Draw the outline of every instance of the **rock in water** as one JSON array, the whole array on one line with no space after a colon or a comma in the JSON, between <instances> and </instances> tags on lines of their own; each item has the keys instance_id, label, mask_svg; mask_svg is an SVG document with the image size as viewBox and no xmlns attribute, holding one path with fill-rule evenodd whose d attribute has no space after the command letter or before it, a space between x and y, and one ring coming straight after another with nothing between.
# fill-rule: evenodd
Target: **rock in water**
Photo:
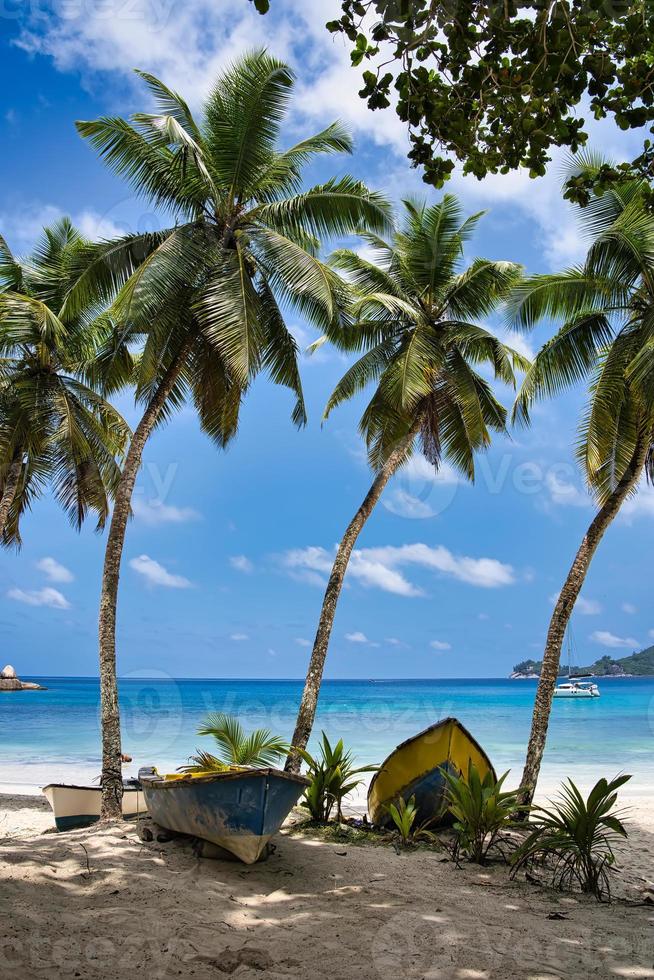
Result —
<instances>
[{"instance_id":1,"label":"rock in water","mask_svg":"<svg viewBox=\"0 0 654 980\"><path fill-rule=\"evenodd\" d=\"M0 673L0 692L7 691L36 690L46 690L40 685L33 682L23 682L17 676L14 667L10 665L6 665Z\"/></svg>"}]
</instances>

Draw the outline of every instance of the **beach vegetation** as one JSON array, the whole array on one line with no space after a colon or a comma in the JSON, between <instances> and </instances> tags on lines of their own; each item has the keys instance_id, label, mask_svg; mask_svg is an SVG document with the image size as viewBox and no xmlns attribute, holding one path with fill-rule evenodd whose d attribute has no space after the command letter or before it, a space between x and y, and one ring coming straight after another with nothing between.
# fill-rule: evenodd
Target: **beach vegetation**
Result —
<instances>
[{"instance_id":1,"label":"beach vegetation","mask_svg":"<svg viewBox=\"0 0 654 980\"><path fill-rule=\"evenodd\" d=\"M651 38L654 33L654 10L645 0L625 3L533 2L459 4L441 0L342 0L340 16L325 25L330 32L344 35L351 44L351 64L356 69L363 65L361 95L371 111L391 107L408 127L410 162L423 168L424 181L440 188L460 161L464 172L479 178L524 167L533 178L544 175L553 147L567 147L574 153L588 140L588 126L577 110L582 101L594 119L612 118L620 130L640 129L654 122L654 102L651 97ZM586 204L593 194L636 176L650 178L654 149L650 138L643 140L642 151L631 161L569 180L565 193L570 199ZM254 0L257 11L267 13L270 0Z\"/></svg>"},{"instance_id":2,"label":"beach vegetation","mask_svg":"<svg viewBox=\"0 0 654 980\"><path fill-rule=\"evenodd\" d=\"M308 768L307 773L310 783L305 790L301 805L308 810L312 820L322 823L329 821L335 811L336 820L340 821L342 817L342 806L344 798L364 782L357 776L361 774L375 771L379 767L371 765L356 767L351 750L346 750L342 738L333 747L326 734L322 732L317 755L312 755L303 748L300 753Z\"/></svg>"},{"instance_id":3,"label":"beach vegetation","mask_svg":"<svg viewBox=\"0 0 654 980\"><path fill-rule=\"evenodd\" d=\"M216 747L215 754L200 750L190 757L188 765L179 767L179 771L186 773L194 773L223 771L235 767L262 767L275 766L288 751L289 747L284 740L267 729L257 729L247 734L238 719L230 715L222 713L211 713L198 728L197 735L213 737Z\"/></svg>"},{"instance_id":4,"label":"beach vegetation","mask_svg":"<svg viewBox=\"0 0 654 980\"><path fill-rule=\"evenodd\" d=\"M454 838L452 853L456 861L461 854L472 863L485 864L491 853L506 859L508 852L516 845L507 832L515 825L520 808L518 790L504 790L503 785L508 775L508 771L498 778L489 770L482 780L474 763L470 760L467 774L454 774L444 769L441 770L446 782L446 793L444 809L453 820L452 827Z\"/></svg>"},{"instance_id":5,"label":"beach vegetation","mask_svg":"<svg viewBox=\"0 0 654 980\"><path fill-rule=\"evenodd\" d=\"M464 254L482 215L464 216L459 200L448 194L437 204L405 200L402 224L387 241L372 231L361 236L373 259L350 250L337 250L330 265L345 275L357 291L349 321L324 334L339 350L361 354L339 381L326 406L324 419L338 406L373 385L372 397L361 418L359 430L366 443L374 480L339 543L325 593L293 738L294 751L286 767L299 770L299 749L306 747L312 728L338 600L356 541L392 476L418 451L437 470L448 461L468 481L475 478L475 454L491 445L491 432L505 432L506 413L480 369L489 369L502 384L515 386L516 370L526 370L530 362L483 326L483 322L508 294L522 273L515 263L478 258L466 265Z\"/></svg>"},{"instance_id":6,"label":"beach vegetation","mask_svg":"<svg viewBox=\"0 0 654 980\"><path fill-rule=\"evenodd\" d=\"M642 477L654 477L654 362L651 327L654 310L654 281L651 274L654 249L654 215L648 205L644 181L631 181L601 194L580 210L581 229L591 244L582 264L559 273L531 275L516 285L508 305L512 327L527 330L545 318L560 321L558 332L544 344L524 378L513 411L514 422L528 425L533 402L552 396L581 381L588 382L588 396L579 429L577 456L597 509L576 552L554 606L547 633L522 781L522 795L525 802L532 800L544 751L554 690L559 675L562 645L574 608L599 545L626 501L637 492ZM570 173L593 175L604 161L588 153L570 162Z\"/></svg>"},{"instance_id":7,"label":"beach vegetation","mask_svg":"<svg viewBox=\"0 0 654 980\"><path fill-rule=\"evenodd\" d=\"M296 343L282 311L291 310L322 331L340 322L349 291L336 271L319 258L320 243L329 236L344 236L363 227L382 234L390 227L391 210L384 198L347 174L305 189L302 177L304 166L325 155L351 151L352 140L338 122L284 150L278 145L295 77L288 66L260 50L244 55L220 73L197 117L183 98L150 73L140 72L156 111L136 113L130 119L107 117L76 123L79 132L113 172L174 222L160 231L134 234L95 246L86 256L85 270L68 301L71 310L86 303L90 290L118 291L107 315L115 327L100 363L110 379L132 348L139 351L133 381L142 415L129 446L116 493L106 546L100 601L99 630L102 718L102 817L121 815L120 728L116 674L116 619L120 569L133 491L148 438L188 400L192 401L204 432L221 448L236 435L242 397L259 373L290 389L295 400L291 419L300 426L306 419Z\"/></svg>"},{"instance_id":8,"label":"beach vegetation","mask_svg":"<svg viewBox=\"0 0 654 980\"><path fill-rule=\"evenodd\" d=\"M622 774L609 781L603 778L598 781L585 799L571 778L564 783L558 798L549 808L537 807L532 809L533 829L513 857L513 874L526 867L545 862L552 870L552 884L559 889L572 889L576 887L602 901L611 897L611 878L616 872L614 847L619 841L627 838L628 834L622 820L622 814L615 809L619 790L632 776Z\"/></svg>"},{"instance_id":9,"label":"beach vegetation","mask_svg":"<svg viewBox=\"0 0 654 980\"><path fill-rule=\"evenodd\" d=\"M109 517L112 498L120 481L120 462L131 434L128 425L107 399L107 386L101 391L94 373L94 360L106 341L107 325L93 320L93 314L103 295L90 289L84 305L72 310L67 301L79 261L89 244L66 217L45 228L29 256L17 258L0 235L0 542L6 546L21 544L20 519L49 487L66 513L72 526L79 530L89 512L95 513L98 529L102 529Z\"/></svg>"}]
</instances>

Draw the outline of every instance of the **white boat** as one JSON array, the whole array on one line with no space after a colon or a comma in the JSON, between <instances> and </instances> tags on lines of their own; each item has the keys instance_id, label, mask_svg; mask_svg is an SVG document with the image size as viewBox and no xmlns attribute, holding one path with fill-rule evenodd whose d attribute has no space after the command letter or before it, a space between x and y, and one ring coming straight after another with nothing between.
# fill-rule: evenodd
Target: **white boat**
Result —
<instances>
[{"instance_id":1,"label":"white boat","mask_svg":"<svg viewBox=\"0 0 654 980\"><path fill-rule=\"evenodd\" d=\"M87 826L99 820L101 809L101 788L97 786L84 786L61 784L50 784L42 788L42 792L48 801L54 813L57 830L67 830ZM137 780L125 780L122 804L124 818L135 817L147 813L147 807L143 793Z\"/></svg>"},{"instance_id":2,"label":"white boat","mask_svg":"<svg viewBox=\"0 0 654 980\"><path fill-rule=\"evenodd\" d=\"M554 693L554 697L565 698L596 698L600 696L600 692L598 686L593 682L571 678L569 680L556 686Z\"/></svg>"},{"instance_id":3,"label":"white boat","mask_svg":"<svg viewBox=\"0 0 654 980\"><path fill-rule=\"evenodd\" d=\"M569 625L567 633L567 644L568 676L566 680L555 687L553 696L558 698L581 699L596 698L600 697L600 692L598 686L593 682L587 679L593 675L587 674L576 676L572 674L573 646L571 625Z\"/></svg>"}]
</instances>

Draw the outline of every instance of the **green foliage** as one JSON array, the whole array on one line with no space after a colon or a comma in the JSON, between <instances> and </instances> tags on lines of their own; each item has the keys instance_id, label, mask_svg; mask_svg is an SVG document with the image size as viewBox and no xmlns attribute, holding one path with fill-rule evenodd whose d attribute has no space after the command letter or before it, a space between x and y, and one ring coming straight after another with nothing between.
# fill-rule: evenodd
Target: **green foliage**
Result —
<instances>
[{"instance_id":1,"label":"green foliage","mask_svg":"<svg viewBox=\"0 0 654 980\"><path fill-rule=\"evenodd\" d=\"M211 771L221 771L231 766L254 767L263 767L274 766L288 752L289 747L283 740L266 729L258 729L246 735L239 721L231 715L216 713L208 716L198 730L200 736L212 736L218 747L218 755L198 750L197 755L191 756L189 765L180 767L180 771L188 773Z\"/></svg>"},{"instance_id":2,"label":"green foliage","mask_svg":"<svg viewBox=\"0 0 654 980\"><path fill-rule=\"evenodd\" d=\"M462 161L464 172L481 177L525 166L533 177L544 174L552 147L568 147L575 153L587 140L587 131L576 107L586 99L596 120L611 115L621 129L641 128L654 122L654 100L651 89L651 39L654 34L654 8L645 0L617 4L568 2L536 3L532 0L469 4L418 0L342 0L342 16L326 25L331 32L345 34L352 45L352 65L370 62L360 94L372 110L393 105L399 117L408 125L411 143L410 160L424 168L424 179L439 188L452 172L455 160ZM654 158L654 146L646 139L642 153L630 164L604 167L595 175L576 175L568 184L567 197L586 204L595 190L600 192L635 174L649 176ZM390 62L395 62L396 71L388 70Z\"/></svg>"},{"instance_id":3,"label":"green foliage","mask_svg":"<svg viewBox=\"0 0 654 980\"><path fill-rule=\"evenodd\" d=\"M447 784L446 793L446 808L454 819L453 827L456 837L455 856L461 853L471 862L482 864L487 860L490 851L494 850L504 856L504 847L511 844L505 832L513 825L524 808L518 802L518 790L503 791L502 786L508 775L507 771L497 780L490 771L481 780L475 765L470 761L467 776L452 774L442 769Z\"/></svg>"},{"instance_id":4,"label":"green foliage","mask_svg":"<svg viewBox=\"0 0 654 980\"><path fill-rule=\"evenodd\" d=\"M426 179L439 186L452 170L452 161L433 153L437 146L463 159L466 170L478 176L523 165L535 175L542 173L551 145L575 148L586 140L582 121L575 117L575 106L586 91L596 118L612 113L621 129L642 126L654 118L649 89L651 10L644 2L615 5L560 3L542 6L536 17L527 16L533 3L477 4L465 9L465 16L457 16L450 2L379 0L343 0L342 17L327 24L329 30L346 34L353 45L351 60L356 67L366 58L380 67L363 72L364 86L360 94L374 110L396 102L398 115L409 124L413 146L410 158L426 167ZM644 153L631 167L605 168L598 189L633 172L647 172L652 148L646 140ZM588 187L579 181L570 184L570 197L586 198ZM382 69L391 60L397 61L401 69L397 74Z\"/></svg>"},{"instance_id":5,"label":"green foliage","mask_svg":"<svg viewBox=\"0 0 654 980\"><path fill-rule=\"evenodd\" d=\"M191 395L202 429L221 447L236 434L242 397L259 372L290 389L296 399L291 417L297 425L305 424L306 416L295 341L284 316L288 309L323 330L340 319L349 294L340 277L318 257L322 236L349 234L364 226L382 233L390 225L390 207L384 199L347 175L304 189L303 168L321 156L351 151L351 136L338 122L284 150L279 145L295 77L288 66L259 49L243 56L219 74L197 119L183 98L150 73L140 72L156 111L135 113L129 120L112 116L77 123L78 130L116 175L126 181L135 193L174 216L174 225L159 232L133 235L86 250L69 307L83 304L91 290L117 295L108 313L115 326L100 363L109 372L124 348L140 350L135 376L137 399L148 404L168 372L181 364L182 370L160 418L164 421Z\"/></svg>"},{"instance_id":6,"label":"green foliage","mask_svg":"<svg viewBox=\"0 0 654 980\"><path fill-rule=\"evenodd\" d=\"M306 750L298 750L302 758L308 765L307 775L311 783L305 790L302 804L309 812L313 821L324 822L329 820L335 807L337 820L341 818L342 800L363 782L355 777L362 773L376 771L376 766L355 767L351 750L345 750L342 738L332 747L325 733L322 732L318 757L311 756Z\"/></svg>"},{"instance_id":7,"label":"green foliage","mask_svg":"<svg viewBox=\"0 0 654 980\"><path fill-rule=\"evenodd\" d=\"M609 782L603 778L596 782L586 801L570 778L562 788L558 801L550 808L534 808L534 829L515 854L513 873L537 861L553 860L552 880L555 887L569 889L577 885L582 891L593 895L600 901L606 898L610 900L610 877L615 871L614 844L627 837L627 832L615 807L618 789L630 779L631 775L619 775Z\"/></svg>"},{"instance_id":8,"label":"green foliage","mask_svg":"<svg viewBox=\"0 0 654 980\"><path fill-rule=\"evenodd\" d=\"M373 395L361 419L360 430L366 439L371 466L381 468L391 452L413 431L419 436L424 456L437 468L445 458L468 479L474 479L474 453L490 445L492 430L504 431L506 414L485 377L476 369L482 365L491 369L501 383L515 385L515 370L525 370L529 363L480 324L496 308L520 277L520 267L510 262L476 259L466 267L463 253L482 215L464 216L459 201L450 194L434 205L406 199L402 224L389 241L370 233L361 236L373 252L373 262L348 249L335 252L331 265L347 275L357 293L351 320L326 331L331 342L345 351L365 351L340 380L326 405L325 418L339 404L353 397L370 384L374 385Z\"/></svg>"},{"instance_id":9,"label":"green foliage","mask_svg":"<svg viewBox=\"0 0 654 980\"><path fill-rule=\"evenodd\" d=\"M413 832L413 826L418 812L415 802L415 796L412 796L407 802L403 797L399 797L396 801L387 805L386 808L399 834L402 845L405 846L410 842Z\"/></svg>"},{"instance_id":10,"label":"green foliage","mask_svg":"<svg viewBox=\"0 0 654 980\"><path fill-rule=\"evenodd\" d=\"M580 381L590 382L587 405L580 427L577 456L598 502L603 504L623 480L636 486L644 460L647 473L653 473L654 458L648 451L654 425L654 362L651 327L654 310L654 288L651 275L651 257L654 252L654 218L645 199L643 181L631 181L596 198L579 212L581 223L590 243L584 264L557 274L529 276L516 286L508 306L514 327L528 329L545 317L561 322L556 334L542 347L523 380L513 412L514 419L528 425L531 405L539 399L552 396ZM570 172L591 175L602 165L599 158L585 154L570 162Z\"/></svg>"},{"instance_id":11,"label":"green foliage","mask_svg":"<svg viewBox=\"0 0 654 980\"><path fill-rule=\"evenodd\" d=\"M630 674L642 676L654 676L654 645L640 652L624 657L615 659L608 655L603 656L588 666L581 666L575 669L579 674L591 673L597 676L620 676L626 674ZM514 671L521 671L532 670L538 674L542 666L542 661L527 660L522 662L514 667ZM559 676L566 676L568 672L567 666L559 671Z\"/></svg>"},{"instance_id":12,"label":"green foliage","mask_svg":"<svg viewBox=\"0 0 654 980\"><path fill-rule=\"evenodd\" d=\"M76 280L76 264L88 245L66 217L44 230L31 255L20 259L13 256L6 242L0 235L0 494L14 461L21 463L19 483L1 539L4 545L20 545L20 522L23 514L47 487L51 488L74 526L79 528L90 510L97 514L98 529L103 527L110 510L110 500L121 474L115 458L123 454L130 430L120 415L101 394L89 368L104 346L108 329L102 319L93 319L103 301L102 291L89 290L85 302L74 312L67 307L67 298ZM133 360L127 356L121 383L129 379Z\"/></svg>"}]
</instances>

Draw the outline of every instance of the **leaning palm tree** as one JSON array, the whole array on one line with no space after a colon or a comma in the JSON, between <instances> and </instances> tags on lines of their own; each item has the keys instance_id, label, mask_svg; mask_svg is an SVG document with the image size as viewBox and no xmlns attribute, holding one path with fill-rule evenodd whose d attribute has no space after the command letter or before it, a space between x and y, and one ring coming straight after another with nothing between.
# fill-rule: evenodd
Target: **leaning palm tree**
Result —
<instances>
[{"instance_id":1,"label":"leaning palm tree","mask_svg":"<svg viewBox=\"0 0 654 980\"><path fill-rule=\"evenodd\" d=\"M580 380L590 378L587 408L581 422L577 455L598 509L575 555L552 613L546 640L521 788L523 801L528 804L533 797L544 752L553 695L559 672L562 644L575 605L600 542L626 499L636 491L644 472L654 476L654 218L643 196L644 185L634 181L612 188L581 211L581 221L592 242L583 265L559 274L533 276L520 283L509 304L515 324L527 329L546 316L564 321L555 336L543 346L525 377L514 410L514 418L528 425L530 405L537 399L550 396ZM590 171L601 163L589 156L574 161L574 171Z\"/></svg>"},{"instance_id":2,"label":"leaning palm tree","mask_svg":"<svg viewBox=\"0 0 654 980\"><path fill-rule=\"evenodd\" d=\"M367 443L369 460L376 476L340 542L325 593L287 766L296 771L312 729L336 607L354 545L389 480L413 453L417 440L426 459L437 468L447 458L467 479L474 480L474 453L490 444L490 430L504 431L506 412L493 395L490 384L475 369L477 365L488 365L503 383L515 384L514 369L527 367L523 358L474 321L488 315L516 282L521 270L512 263L477 259L465 268L462 251L477 225L480 213L464 220L456 197L447 195L434 206L408 200L404 202L404 224L389 243L372 233L362 236L378 257L377 265L348 250L335 253L333 265L346 274L360 296L353 308L354 323L327 332L330 339L345 350L366 350L342 378L326 406L325 419L335 407L374 381L376 389L361 419L360 430Z\"/></svg>"},{"instance_id":3,"label":"leaning palm tree","mask_svg":"<svg viewBox=\"0 0 654 980\"><path fill-rule=\"evenodd\" d=\"M109 512L109 500L121 476L115 457L125 450L130 431L119 413L88 382L87 367L102 339L101 331L89 323L88 308L69 316L64 305L72 281L71 272L80 253L89 246L66 218L45 229L32 254L23 260L14 257L4 239L0 236L0 540L4 545L21 544L20 517L49 485L75 526L79 529L89 510L96 512L99 528L103 527Z\"/></svg>"},{"instance_id":4,"label":"leaning palm tree","mask_svg":"<svg viewBox=\"0 0 654 980\"><path fill-rule=\"evenodd\" d=\"M148 436L191 393L203 429L221 446L235 434L241 398L256 374L262 370L295 393L294 422L306 421L294 342L281 308L294 308L323 330L338 323L347 292L337 274L318 258L321 237L346 234L362 226L382 231L389 226L390 206L359 182L347 176L302 191L302 167L318 155L351 150L350 135L337 123L284 151L277 146L294 79L291 69L260 50L245 56L221 74L205 104L202 119L195 119L184 100L151 75L141 73L157 105L158 112L78 123L78 129L117 175L124 177L138 193L175 216L176 224L154 235L135 235L106 245L87 256L70 304L84 302L87 289L104 288L108 293L123 284L108 314L118 326L99 367L111 377L129 345L141 344L135 395L145 409L128 451L110 525L103 573L99 628L103 755L103 817L119 816L122 792L115 633L119 574L132 493Z\"/></svg>"},{"instance_id":5,"label":"leaning palm tree","mask_svg":"<svg viewBox=\"0 0 654 980\"><path fill-rule=\"evenodd\" d=\"M217 755L200 749L189 759L189 765L179 767L180 771L187 773L196 773L222 771L231 767L265 767L275 765L288 750L288 745L278 736L273 734L267 729L257 729L246 735L238 719L230 715L222 713L215 713L208 715L198 730L198 735L212 737L216 743Z\"/></svg>"}]
</instances>

